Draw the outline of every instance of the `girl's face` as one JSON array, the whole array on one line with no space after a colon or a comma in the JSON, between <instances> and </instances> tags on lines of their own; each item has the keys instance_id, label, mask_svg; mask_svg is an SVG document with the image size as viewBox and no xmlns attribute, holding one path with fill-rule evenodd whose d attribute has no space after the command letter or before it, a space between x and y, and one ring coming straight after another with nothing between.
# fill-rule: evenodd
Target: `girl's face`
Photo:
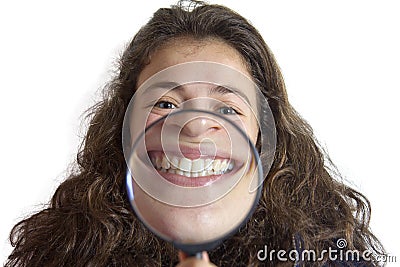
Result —
<instances>
[{"instance_id":1,"label":"girl's face","mask_svg":"<svg viewBox=\"0 0 400 267\"><path fill-rule=\"evenodd\" d=\"M169 67L188 62L203 61L213 62L223 64L235 69L245 75L251 77L240 54L235 49L221 41L213 40L208 40L200 41L182 38L170 42L159 49L151 56L150 63L143 69L138 78L137 89L149 78L155 74ZM254 112L249 105L256 105L256 92L250 88L246 88L240 92L240 88L238 94L232 93L227 93L220 90L211 90L216 87L211 84L204 84L193 84L182 86L182 90L171 90L162 97L154 107L147 120L147 125L167 114L173 109L178 107L180 103L193 99L210 98L225 103L233 109L229 110L221 110L220 112L224 113L233 111L240 114L240 119L243 127L254 144L256 142L258 131L258 126ZM249 102L244 101L244 97Z\"/></svg>"},{"instance_id":2,"label":"girl's face","mask_svg":"<svg viewBox=\"0 0 400 267\"><path fill-rule=\"evenodd\" d=\"M144 192L135 183L135 205L145 222L162 235L179 242L202 242L211 240L232 228L244 219L254 202L255 194L249 194L249 180L253 177L243 177L233 189L221 199L205 206L190 208L171 206L158 201ZM155 167L166 180L179 186L188 186L188 180L194 186L203 186L222 173L227 172L235 166L234 160L225 159L222 152L211 160L206 158L202 159L200 154L193 147L199 147L200 143L208 138L215 140L221 144L230 139L225 130L212 120L199 119L188 122L184 125L180 132L179 146L185 148L181 155L173 158L177 163L178 168L172 168L167 159L158 138L146 138L146 145L150 157ZM132 112L136 118L144 116L146 126L174 110L193 100L200 100L192 105L196 108L201 108L207 100L213 100L217 103L221 103L215 111L225 115L236 115L231 117L239 118L240 127L245 131L253 143L257 143L258 125L254 112L249 105L256 103L256 88L243 89L237 93L219 88L210 83L200 82L182 85L176 90L167 90L159 97L150 110L141 109L140 102L146 102L145 97L135 99L135 104ZM220 41L214 40L199 41L190 39L177 39L164 45L151 55L149 64L145 66L138 78L137 89L148 79L161 71L178 64L193 62L212 62L226 65L242 73L247 76L251 77L240 55L235 49ZM214 165L216 169L200 172L192 169L207 164ZM192 172L179 170L180 164L186 166L190 162ZM160 136L161 129L155 127L149 136ZM138 125L134 125L131 129L144 129Z\"/></svg>"}]
</instances>

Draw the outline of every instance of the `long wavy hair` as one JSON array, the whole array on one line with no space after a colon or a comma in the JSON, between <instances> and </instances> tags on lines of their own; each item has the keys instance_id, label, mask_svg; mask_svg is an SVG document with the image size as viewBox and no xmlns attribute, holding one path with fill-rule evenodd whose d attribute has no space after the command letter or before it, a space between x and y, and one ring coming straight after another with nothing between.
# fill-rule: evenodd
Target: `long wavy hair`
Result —
<instances>
[{"instance_id":1,"label":"long wavy hair","mask_svg":"<svg viewBox=\"0 0 400 267\"><path fill-rule=\"evenodd\" d=\"M344 238L347 242L347 248L360 251L369 250L377 254L385 253L382 246L369 229L370 203L362 194L342 183L339 173L314 137L312 129L290 105L281 73L273 55L258 32L246 19L224 6L207 4L196 1L181 1L176 5L158 10L144 27L136 34L119 59L119 71L105 89L103 100L89 110L88 117L90 122L84 139L80 147L74 169L56 191L47 207L16 224L11 231L10 240L14 249L4 266L174 266L178 261L177 252L171 245L156 237L144 227L131 210L125 193L124 178L126 167L122 149L121 133L124 114L128 104L136 88L138 76L156 49L167 42L176 38L187 37L197 40L212 38L225 42L239 52L247 64L253 79L267 99L276 122L277 144L274 163L263 185L262 194L258 207L249 222L236 234L210 253L210 259L219 266L276 265L278 261L260 262L257 258L257 252L265 246L277 250L282 249L287 251L293 248L293 238L300 240L303 249L312 249L318 252L335 246L335 239ZM310 262L306 265L320 265L330 260L326 258L320 262Z\"/></svg>"}]
</instances>

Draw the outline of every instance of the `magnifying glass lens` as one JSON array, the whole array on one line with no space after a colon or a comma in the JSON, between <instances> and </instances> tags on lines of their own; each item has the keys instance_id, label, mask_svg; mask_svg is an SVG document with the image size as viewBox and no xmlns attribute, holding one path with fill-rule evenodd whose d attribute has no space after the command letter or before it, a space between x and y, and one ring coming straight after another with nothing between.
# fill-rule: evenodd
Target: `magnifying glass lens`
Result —
<instances>
[{"instance_id":1,"label":"magnifying glass lens","mask_svg":"<svg viewBox=\"0 0 400 267\"><path fill-rule=\"evenodd\" d=\"M222 115L200 110L184 110L171 113L153 123L140 134L133 144L128 161L128 169L126 181L131 204L136 214L151 231L160 237L175 244L179 248L189 253L194 253L211 249L227 237L233 234L249 217L258 201L259 195L259 190L251 190L252 184L259 184L263 174L258 154L253 144L238 124L233 122Z\"/></svg>"}]
</instances>

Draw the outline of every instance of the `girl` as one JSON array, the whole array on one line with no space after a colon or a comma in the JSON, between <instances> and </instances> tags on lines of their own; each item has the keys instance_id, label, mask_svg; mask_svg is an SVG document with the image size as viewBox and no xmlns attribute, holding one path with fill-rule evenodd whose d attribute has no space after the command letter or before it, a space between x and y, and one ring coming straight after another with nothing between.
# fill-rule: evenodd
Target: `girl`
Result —
<instances>
[{"instance_id":1,"label":"girl","mask_svg":"<svg viewBox=\"0 0 400 267\"><path fill-rule=\"evenodd\" d=\"M199 60L223 63L241 71L251 78L268 101L276 123L277 144L273 164L264 182L260 201L251 219L237 234L209 253L210 260L218 266L274 265L286 263L274 258L269 261L260 261L258 251L266 246L278 250L313 250L318 254L330 248L337 248L336 241L343 238L348 242L346 248L362 252L368 250L377 254L384 253L382 246L369 229L370 206L368 201L363 195L332 178L336 175L334 166L315 140L311 127L299 116L289 103L281 73L271 52L256 29L240 15L225 7L192 1L157 10L153 17L135 36L121 57L118 74L107 89L107 94L103 100L92 108L90 125L77 158L78 169L58 187L47 208L18 223L12 230L11 239L14 249L5 266L174 266L179 262L178 253L171 245L156 237L144 227L131 210L125 193L124 182L126 167L122 149L122 124L126 109L136 89L150 76L160 70L176 64ZM296 261L289 264L316 266L334 264L357 265L357 261L351 262L334 261L326 255L322 260L306 262ZM361 263L365 265L375 265L372 261ZM180 258L186 264L182 254Z\"/></svg>"}]
</instances>

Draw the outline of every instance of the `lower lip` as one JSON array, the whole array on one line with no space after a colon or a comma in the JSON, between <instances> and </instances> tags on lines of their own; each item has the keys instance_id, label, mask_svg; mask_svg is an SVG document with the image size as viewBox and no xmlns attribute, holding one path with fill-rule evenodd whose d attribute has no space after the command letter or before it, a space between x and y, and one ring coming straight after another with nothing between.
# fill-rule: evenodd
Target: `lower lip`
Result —
<instances>
[{"instance_id":1,"label":"lower lip","mask_svg":"<svg viewBox=\"0 0 400 267\"><path fill-rule=\"evenodd\" d=\"M179 186L186 187L196 187L207 186L211 184L223 176L221 175L214 175L199 177L190 178L185 176L171 173L158 171L158 172L163 178L172 183Z\"/></svg>"}]
</instances>

